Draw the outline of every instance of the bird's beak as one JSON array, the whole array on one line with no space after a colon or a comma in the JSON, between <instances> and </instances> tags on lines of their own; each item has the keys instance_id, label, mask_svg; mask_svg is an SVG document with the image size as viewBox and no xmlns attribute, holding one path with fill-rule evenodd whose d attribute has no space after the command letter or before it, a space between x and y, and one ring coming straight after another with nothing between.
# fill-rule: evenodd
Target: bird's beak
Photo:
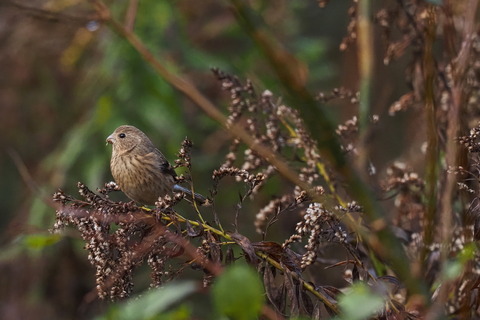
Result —
<instances>
[{"instance_id":1,"label":"bird's beak","mask_svg":"<svg viewBox=\"0 0 480 320\"><path fill-rule=\"evenodd\" d=\"M115 139L114 134L112 134L108 136L106 140L107 144L111 144L112 144L112 146L115 141Z\"/></svg>"}]
</instances>

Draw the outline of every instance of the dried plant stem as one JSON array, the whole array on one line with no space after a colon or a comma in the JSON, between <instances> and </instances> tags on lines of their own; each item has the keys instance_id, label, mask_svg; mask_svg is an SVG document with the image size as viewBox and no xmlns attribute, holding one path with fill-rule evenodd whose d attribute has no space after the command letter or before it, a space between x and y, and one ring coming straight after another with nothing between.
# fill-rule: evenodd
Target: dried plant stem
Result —
<instances>
[{"instance_id":1,"label":"dried plant stem","mask_svg":"<svg viewBox=\"0 0 480 320\"><path fill-rule=\"evenodd\" d=\"M328 187L328 189L335 198L340 205L344 207L346 207L348 202L344 200L337 191L335 186L335 182L328 172L325 164L321 162L317 162L316 165L318 171L321 176L324 180ZM285 121L282 121L282 123L287 129L289 133L292 138L299 138L298 134L296 132L290 125L290 124Z\"/></svg>"},{"instance_id":2,"label":"dried plant stem","mask_svg":"<svg viewBox=\"0 0 480 320\"><path fill-rule=\"evenodd\" d=\"M432 49L435 37L436 24L435 17L435 13L431 7L428 11L427 26L427 32L424 49L423 64L425 91L425 113L427 124L427 137L426 172L426 212L424 222L424 249L420 260L424 268L426 267L424 262L430 246L434 240L434 234L437 209L437 192L439 163L438 162L438 137L436 119L435 96L435 64Z\"/></svg>"},{"instance_id":3,"label":"dried plant stem","mask_svg":"<svg viewBox=\"0 0 480 320\"><path fill-rule=\"evenodd\" d=\"M197 248L190 243L186 238L165 230L164 235L171 241L179 245L184 249L186 254L191 258L203 264L213 275L218 275L222 272L222 268L218 264L211 262L206 262L198 256ZM187 221L193 225L200 226L205 230L207 230L223 237L228 240L232 240L230 236L217 229L211 227L204 223L201 223L183 218L179 215L177 215L177 219L183 219L183 222L187 222ZM274 310L274 309L267 305L264 305L262 309L262 313L267 319L271 319L280 320L284 318ZM259 253L256 254L260 257Z\"/></svg>"},{"instance_id":4,"label":"dried plant stem","mask_svg":"<svg viewBox=\"0 0 480 320\"><path fill-rule=\"evenodd\" d=\"M271 65L289 96L286 97L294 101L294 105L301 106L297 107L301 114L311 133L318 142L319 151L341 174L349 180L353 173L347 163L339 144L338 139L335 133L335 127L331 118L327 112L319 106L313 95L307 89L304 83L298 77L298 63L291 54L287 51L276 41L274 36L269 34L263 29L257 26L262 19L254 14L244 1L235 0L231 0L237 20L247 33L256 43Z\"/></svg>"},{"instance_id":5,"label":"dried plant stem","mask_svg":"<svg viewBox=\"0 0 480 320\"><path fill-rule=\"evenodd\" d=\"M465 73L470 56L471 48L476 26L476 16L478 9L478 0L469 0L468 3L462 45L454 61L456 62L454 66L453 77L454 84L451 90L452 102L449 112L449 120L447 130L446 149L445 154L447 167L460 165L460 160L462 156L461 152L467 152L464 150L460 150L456 142L456 138L462 134L458 131L462 128L460 115L465 99L466 93L463 88L465 83L466 75ZM441 239L444 244L448 244L452 237L452 208L457 178L454 174L450 174L446 176L446 182L441 199L441 213L440 218L442 227L441 232ZM445 259L447 252L443 252Z\"/></svg>"},{"instance_id":6,"label":"dried plant stem","mask_svg":"<svg viewBox=\"0 0 480 320\"><path fill-rule=\"evenodd\" d=\"M317 136L319 149L334 166L337 171L347 180L356 199L363 205L366 216L371 221L374 232L369 231L353 220L346 220L350 228L358 233L371 249L386 260L405 282L406 285L412 292L426 294L421 280L412 277L408 261L399 242L388 228L388 223L378 204L375 200L370 189L364 184L358 175L347 163L341 151L335 135L333 123L326 114L322 114L314 98L303 86L299 86L297 81L291 79L295 76L285 73L281 73L281 79L291 95L297 98L297 103L305 107L301 110L309 128L320 128L321 132ZM207 114L222 125L226 126L226 118L195 86L167 70L155 56L151 53L137 36L113 19L107 6L101 0L94 0L94 4L103 20L109 22L115 32L127 40L154 69L161 76L173 86L187 96ZM324 199L311 191L311 186L300 179L282 157L264 145L256 143L255 139L240 125L233 125L226 128L234 135L244 142L253 150L274 166L283 176L309 193L316 202ZM243 3L232 0L245 25L250 25L249 32L262 46L275 64L277 71L286 67L285 60L280 58L265 35L258 33L247 16Z\"/></svg>"},{"instance_id":7,"label":"dried plant stem","mask_svg":"<svg viewBox=\"0 0 480 320\"><path fill-rule=\"evenodd\" d=\"M371 22L372 2L369 0L363 0L358 2L358 14L357 19L358 39L357 43L358 47L359 80L360 84L359 107L360 150L358 167L362 173L366 167L369 156L368 145L367 141L368 137L369 120L371 112L371 97L373 62L373 34Z\"/></svg>"},{"instance_id":8,"label":"dried plant stem","mask_svg":"<svg viewBox=\"0 0 480 320\"><path fill-rule=\"evenodd\" d=\"M187 219L180 215L176 213L175 218L176 221L184 223L188 223L194 226L203 228L205 230L213 233L229 241L233 240L231 236L227 233L211 226L207 224L192 220ZM338 313L338 307L334 304L324 295L320 292L315 289L312 285L304 281L298 274L292 273L292 277L300 281L305 289L321 300L326 306L336 313ZM267 261L271 265L277 269L283 272L288 272L280 263L272 258L267 254L260 251L255 251L255 254L259 257ZM169 221L174 221L171 217L166 215L162 215L162 220Z\"/></svg>"},{"instance_id":9,"label":"dried plant stem","mask_svg":"<svg viewBox=\"0 0 480 320\"><path fill-rule=\"evenodd\" d=\"M445 155L447 167L455 167L460 165L461 153L466 151L459 148L456 139L460 134L461 122L460 114L465 100L466 93L463 88L466 77L465 73L470 55L473 38L476 26L476 16L478 8L478 0L469 0L467 6L468 10L465 19L465 24L462 45L454 61L456 62L453 72L453 86L451 90L452 103L448 113L449 123L448 121ZM441 195L441 209L440 214L441 232L440 237L443 244L441 254L441 260L443 267L448 258L453 232L453 204L456 188L457 176L453 174L446 174L446 182ZM437 299L425 318L428 319L435 319L441 316L446 302L452 289L452 282L450 281L441 285L439 290ZM447 5L452 5L452 1L448 1Z\"/></svg>"},{"instance_id":10,"label":"dried plant stem","mask_svg":"<svg viewBox=\"0 0 480 320\"><path fill-rule=\"evenodd\" d=\"M374 252L385 259L405 282L406 287L413 293L417 293L427 297L428 293L425 284L418 275L413 276L404 251L399 242L388 227L389 222L385 220L385 215L375 199L370 188L362 181L358 173L349 165L344 157L335 134L333 123L328 114L319 107L312 94L309 93L305 86L299 84L297 74L292 67L295 63L286 57L291 56L276 42L256 25L261 18L254 15L245 2L238 0L230 0L234 8L237 19L242 27L257 44L267 58L287 92L296 105L302 105L300 111L304 120L317 142L318 149L325 158L347 182L353 197L361 203L364 208L365 215L374 232L368 231L364 232L359 224L351 223L349 220L345 221L366 243Z\"/></svg>"},{"instance_id":11,"label":"dried plant stem","mask_svg":"<svg viewBox=\"0 0 480 320\"><path fill-rule=\"evenodd\" d=\"M291 276L302 283L302 285L305 289L311 293L324 303L327 307L337 314L339 314L339 310L336 304L334 304L324 295L315 289L314 286L306 282L302 279L295 273L291 273ZM282 267L282 265L275 260L270 257L266 254L262 252L256 251L257 256L266 260L269 264L273 266L277 269L283 272L290 272Z\"/></svg>"},{"instance_id":12,"label":"dried plant stem","mask_svg":"<svg viewBox=\"0 0 480 320\"><path fill-rule=\"evenodd\" d=\"M137 15L138 4L139 0L130 0L128 8L125 17L125 29L131 31L133 31L135 23L136 13Z\"/></svg>"},{"instance_id":13,"label":"dried plant stem","mask_svg":"<svg viewBox=\"0 0 480 320\"><path fill-rule=\"evenodd\" d=\"M170 217L166 215L162 215L162 220L169 221L177 221L183 223L188 223L194 226L203 228L205 230L213 233L229 241L232 241L232 238L225 232L221 230L215 228L207 224L208 223L200 222L196 221L185 218L179 214L177 212L175 215L175 220Z\"/></svg>"}]
</instances>

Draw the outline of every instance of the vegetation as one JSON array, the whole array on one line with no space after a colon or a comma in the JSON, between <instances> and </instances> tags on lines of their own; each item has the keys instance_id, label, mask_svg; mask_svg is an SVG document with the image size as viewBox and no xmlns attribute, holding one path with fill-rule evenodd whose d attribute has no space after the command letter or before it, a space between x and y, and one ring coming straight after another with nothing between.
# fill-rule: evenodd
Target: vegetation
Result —
<instances>
[{"instance_id":1,"label":"vegetation","mask_svg":"<svg viewBox=\"0 0 480 320\"><path fill-rule=\"evenodd\" d=\"M378 4L365 0L344 5L327 1L201 1L135 1L108 3L96 0L89 2L40 2L35 4L7 1L4 14L15 26L15 14L28 19L25 29L34 31L36 49L48 47L41 41L52 41L51 56L40 50L39 57L27 54L18 30L7 37L3 49L14 62L14 48L21 48L19 59L41 70L26 70L22 83L20 66L10 66L14 76L0 93L7 102L5 124L9 161L1 166L14 165L31 194L12 197L21 188L14 180L2 187L3 204L8 211L17 213L6 229L1 265L4 283L2 319L39 318L168 319L325 319L352 319L479 318L478 282L480 215L478 193L480 174L478 109L480 42L477 19L478 1L384 1ZM161 198L152 209L128 201L111 181L108 165L110 153L103 140L119 125L129 123L143 129L172 161L187 186L209 197L208 207L190 203L182 193ZM14 133L12 126L22 113L28 113L25 132ZM23 97L20 93L35 86L36 90Z\"/></svg>"}]
</instances>

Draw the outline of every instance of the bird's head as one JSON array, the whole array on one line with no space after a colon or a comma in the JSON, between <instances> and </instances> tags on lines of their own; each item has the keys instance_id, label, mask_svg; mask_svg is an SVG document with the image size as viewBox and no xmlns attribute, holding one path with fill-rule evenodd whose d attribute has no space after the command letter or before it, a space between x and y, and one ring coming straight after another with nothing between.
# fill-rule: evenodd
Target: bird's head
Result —
<instances>
[{"instance_id":1,"label":"bird's head","mask_svg":"<svg viewBox=\"0 0 480 320\"><path fill-rule=\"evenodd\" d=\"M153 147L153 144L150 140L142 131L137 128L133 126L127 125L122 125L116 129L112 134L107 137L106 142L112 144L114 152L120 152L120 153L132 151L134 149L139 147L143 148L147 147L148 148Z\"/></svg>"}]
</instances>

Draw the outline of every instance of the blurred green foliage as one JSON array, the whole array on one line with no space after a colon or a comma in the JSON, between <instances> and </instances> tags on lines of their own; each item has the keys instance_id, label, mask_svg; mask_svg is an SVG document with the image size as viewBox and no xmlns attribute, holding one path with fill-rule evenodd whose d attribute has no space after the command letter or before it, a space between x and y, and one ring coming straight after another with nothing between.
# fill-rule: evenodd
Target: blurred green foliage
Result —
<instances>
[{"instance_id":1,"label":"blurred green foliage","mask_svg":"<svg viewBox=\"0 0 480 320\"><path fill-rule=\"evenodd\" d=\"M231 319L242 320L256 319L260 313L262 307L265 301L263 285L257 272L252 268L246 265L238 264L234 264L226 269L216 280L212 288L212 293L215 307L219 313Z\"/></svg>"},{"instance_id":2,"label":"blurred green foliage","mask_svg":"<svg viewBox=\"0 0 480 320\"><path fill-rule=\"evenodd\" d=\"M105 145L105 138L120 124L132 124L142 129L170 160L174 160L183 138L187 136L193 141L192 172L195 190L207 195L212 183L212 171L220 165L231 144L231 137L193 103L158 75L136 50L106 22L100 22L92 2L44 0L31 2L24 0L0 2L0 49L3 53L0 57L1 154L0 161L0 227L2 231L0 313L1 319L169 319L208 318L208 312L235 319L255 319L264 302L263 289L256 273L245 266L236 264L219 277L209 294L199 293L197 274L184 273L197 281L171 283L160 289L148 289L149 268L139 268L133 298L114 304L96 299L93 268L88 268L88 257L78 233L68 228L63 235L51 235L48 230L54 222L55 205L49 199L58 187L75 194L77 181L82 181L93 190L111 180L109 167L110 147ZM239 26L231 1L155 0L106 2L116 22L133 26L133 31L167 69L192 83L226 114L229 98L209 69L216 67L253 82L258 93L268 89L276 97L299 109L310 109L307 125L319 142L333 140L331 134L315 134L315 130L322 128L317 103L305 104L279 81L279 71L296 69L302 82L313 94L340 86L356 91L358 82L356 49L339 54L338 49L344 35L357 36L347 25L356 12L347 10L354 1L330 1L325 9L319 9L319 1L255 0L235 3L248 4L255 30ZM383 164L399 155L412 158L411 164L424 170L423 156L420 152L422 117L412 118L408 111L402 116L385 119L379 125L389 129L387 134L376 134L375 128L367 143L379 173ZM214 206L226 231L231 230L235 213L241 216L238 231L256 241L262 239L255 231L252 222L257 211L291 184L276 176L255 200L235 205L246 188L232 179L223 179ZM381 41L375 41L376 58L372 91L372 112L386 115L392 102L406 92L405 83L421 88L421 84L404 76L414 71L404 69L411 57L408 53L394 66L386 65L380 58L386 51ZM365 319L375 315L385 302L376 289L363 284L355 284L339 299L344 319ZM441 280L451 281L463 273L478 248L472 244L442 265ZM269 240L286 239L298 221L298 216L285 214L280 222L269 228ZM356 111L348 101L334 101L324 109L339 119L351 118ZM255 36L260 30L279 52L267 52ZM336 282L325 272L311 277L321 283ZM439 39L435 59L445 55L440 42L448 40L448 31L444 39ZM377 29L376 40L390 32L388 24ZM275 69L270 64L278 55L284 63ZM178 265L195 268L182 257ZM182 203L175 207L179 212L190 205ZM408 140L415 141L406 149L401 145ZM359 198L367 214L373 212ZM114 199L127 200L120 192ZM428 0L429 4L440 5L440 1ZM333 128L322 132L333 133Z\"/></svg>"},{"instance_id":3,"label":"blurred green foliage","mask_svg":"<svg viewBox=\"0 0 480 320\"><path fill-rule=\"evenodd\" d=\"M54 59L46 61L34 59L30 62L40 65L46 63L54 68L40 68L41 85L38 89L38 94L53 97L65 86L64 79L57 74L64 72L70 77L70 92L63 92L64 98L47 98L60 111L54 115L61 128L41 127L49 139L50 151L34 161L41 167L35 177L43 191L40 201L58 187L74 192L77 181L82 181L93 187L100 186L110 179L108 164L110 149L104 145L105 138L118 125L128 123L142 128L164 152L169 159L173 159L184 136L194 137L195 152L201 159L195 166L201 173L201 183L209 178L209 173L220 161L222 154L217 152L206 154L202 151L226 149L226 141L219 141L224 145L212 145L219 140L209 140L209 136L215 134L219 127L159 77L130 45L111 31L106 24L97 29L91 32L92 39L81 47L75 35L76 29L72 28L71 35L51 39L58 42L57 57L73 47L80 51L80 57L72 67ZM140 2L135 20L135 32L157 57L174 71L184 73L220 105L225 105L226 101L218 85L209 71L209 67L219 67L231 72L250 77L259 84L259 89L268 88L275 91L276 79L254 45L237 24L226 7L214 1L208 1L200 5L187 1L166 2L148 0ZM312 29L313 21L302 21L301 15L316 7L298 0L283 4L274 10L266 3L259 1L255 6L267 21L271 21L273 30L308 68L313 84L328 84L334 74L333 66L326 58L326 41L322 38L299 35ZM47 225L52 221L43 215L49 215L50 209L49 205L42 207L38 203L32 206L31 214ZM115 2L109 7L117 19L122 20L128 7L128 2ZM13 212L15 197L3 201L6 212ZM24 147L17 149L24 161ZM19 186L20 180L9 182ZM35 40L43 41L40 34ZM41 228L42 222L34 224ZM32 21L31 28L37 27ZM33 192L35 198L39 193ZM54 26L60 28L62 24Z\"/></svg>"},{"instance_id":4,"label":"blurred green foliage","mask_svg":"<svg viewBox=\"0 0 480 320\"><path fill-rule=\"evenodd\" d=\"M25 285L14 290L6 285L0 296L25 297L34 288L40 288L36 302L29 308L16 308L20 318L38 314L38 310L48 318L73 318L86 295L84 286L94 289L94 282L82 284L82 290L72 291L70 302L55 308L57 295L46 295L53 290L67 290L64 285L76 277L76 268L68 266L79 257L85 260L82 244L75 233L68 235L73 241L61 241L47 232L54 220L54 210L49 200L55 190L60 187L70 193L76 193L76 182L81 181L94 189L111 180L109 169L110 147L105 145L105 138L119 125L128 123L142 128L169 159L173 160L183 138L187 135L194 143L192 172L196 189L206 194L211 183L211 173L221 162L231 143L220 127L156 74L132 47L105 25L69 18L69 16L86 17L94 11L88 4L75 1L67 3L41 1L7 8L0 13L5 22L0 28L5 40L1 46L5 58L0 63L9 76L1 79L0 98L3 103L0 124L4 133L2 140L3 150L13 150L21 161L16 163L3 151L0 160L2 179L0 186L1 217L0 222L4 251L12 253L3 261L4 276L15 280L14 266L22 260ZM256 46L238 25L226 3L217 1L169 1L143 0L138 3L134 31L155 55L171 70L188 78L224 111L229 101L208 69L216 67L253 80L259 91L266 89L282 94L276 78ZM335 27L319 37L317 32L323 28L320 19L307 19L314 11L322 15L314 2L296 1L253 1L252 6L267 22L271 31L306 67L310 85L317 87L331 87L336 73L335 60L340 58L334 52L345 30ZM108 4L116 19L124 21L130 1L116 1ZM226 199L236 199L243 190L232 181L221 189ZM333 3L329 14L337 17L334 22L346 21L345 4ZM59 13L59 19L50 19L48 14L32 16L32 5ZM150 297L162 298L162 291L155 291L135 305L141 310ZM98 311L94 308L81 316L87 318ZM54 260L51 251L63 254ZM128 308L128 304L119 308L120 315ZM228 226L232 217L222 217ZM23 165L27 175L20 175ZM44 261L39 256L48 251ZM225 200L228 210L231 202ZM280 186L274 185L273 192ZM191 287L182 292L187 294Z\"/></svg>"},{"instance_id":5,"label":"blurred green foliage","mask_svg":"<svg viewBox=\"0 0 480 320\"><path fill-rule=\"evenodd\" d=\"M342 313L340 319L357 320L371 319L373 317L383 308L385 302L383 296L373 291L365 284L360 282L351 286L346 294L339 299L339 303Z\"/></svg>"},{"instance_id":6,"label":"blurred green foliage","mask_svg":"<svg viewBox=\"0 0 480 320\"><path fill-rule=\"evenodd\" d=\"M127 301L113 305L109 309L105 315L95 318L98 320L173 320L191 319L191 312L183 303L186 297L194 292L197 286L195 282L182 282L178 283L174 282L165 285L160 288L153 289L145 293L138 297L132 298ZM169 311L170 306L181 304L173 311Z\"/></svg>"}]
</instances>

